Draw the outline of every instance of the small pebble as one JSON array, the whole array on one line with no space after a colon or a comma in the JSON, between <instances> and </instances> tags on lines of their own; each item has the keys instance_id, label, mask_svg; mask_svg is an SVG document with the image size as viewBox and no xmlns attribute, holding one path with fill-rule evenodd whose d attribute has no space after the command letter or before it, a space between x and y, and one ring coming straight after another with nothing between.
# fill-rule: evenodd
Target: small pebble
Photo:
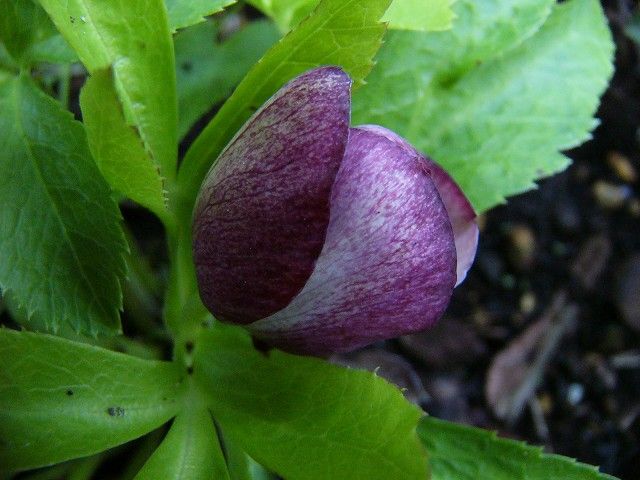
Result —
<instances>
[{"instance_id":1,"label":"small pebble","mask_svg":"<svg viewBox=\"0 0 640 480\"><path fill-rule=\"evenodd\" d=\"M508 234L510 245L508 253L510 261L514 267L523 270L530 268L534 262L536 249L536 239L534 233L528 226L522 225L516 225L511 228Z\"/></svg>"},{"instance_id":2,"label":"small pebble","mask_svg":"<svg viewBox=\"0 0 640 480\"><path fill-rule=\"evenodd\" d=\"M571 383L568 387L566 396L568 403L574 406L578 405L582 401L584 397L584 386L580 384L576 383Z\"/></svg>"},{"instance_id":3,"label":"small pebble","mask_svg":"<svg viewBox=\"0 0 640 480\"><path fill-rule=\"evenodd\" d=\"M526 291L520 298L520 310L523 314L528 315L532 313L536 309L537 300L535 294L530 291Z\"/></svg>"},{"instance_id":4,"label":"small pebble","mask_svg":"<svg viewBox=\"0 0 640 480\"><path fill-rule=\"evenodd\" d=\"M624 155L619 152L613 151L608 154L607 159L609 165L620 179L625 182L632 183L637 181L638 174L630 160Z\"/></svg>"},{"instance_id":5,"label":"small pebble","mask_svg":"<svg viewBox=\"0 0 640 480\"><path fill-rule=\"evenodd\" d=\"M592 192L600 206L607 209L616 209L622 207L632 194L631 188L627 185L618 185L599 180L593 184Z\"/></svg>"},{"instance_id":6,"label":"small pebble","mask_svg":"<svg viewBox=\"0 0 640 480\"><path fill-rule=\"evenodd\" d=\"M538 398L538 401L542 410L545 415L549 415L552 412L554 404L551 395L545 392L545 393L540 394Z\"/></svg>"}]
</instances>

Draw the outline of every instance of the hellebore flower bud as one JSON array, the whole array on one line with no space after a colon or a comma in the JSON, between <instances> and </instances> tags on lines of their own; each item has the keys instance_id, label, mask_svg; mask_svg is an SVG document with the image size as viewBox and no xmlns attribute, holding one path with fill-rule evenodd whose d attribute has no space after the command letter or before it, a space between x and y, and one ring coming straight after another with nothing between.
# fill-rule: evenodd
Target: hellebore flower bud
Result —
<instances>
[{"instance_id":1,"label":"hellebore flower bud","mask_svg":"<svg viewBox=\"0 0 640 480\"><path fill-rule=\"evenodd\" d=\"M297 77L275 94L237 133L206 176L197 201L194 216L194 256L201 299L218 320L244 325L254 337L289 352L316 355L348 351L377 341L425 329L435 323L445 310L455 285L462 281L475 256L478 233L474 211L460 189L443 169L425 157L395 133L378 126L349 127L351 82L346 73L336 67L321 67Z\"/></svg>"}]
</instances>

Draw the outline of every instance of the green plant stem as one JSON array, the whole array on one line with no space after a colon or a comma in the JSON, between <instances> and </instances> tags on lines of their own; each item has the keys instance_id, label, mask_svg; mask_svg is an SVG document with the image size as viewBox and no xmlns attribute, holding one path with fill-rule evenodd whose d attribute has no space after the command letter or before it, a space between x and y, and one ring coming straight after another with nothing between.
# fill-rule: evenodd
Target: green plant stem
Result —
<instances>
[{"instance_id":1,"label":"green plant stem","mask_svg":"<svg viewBox=\"0 0 640 480\"><path fill-rule=\"evenodd\" d=\"M155 320L160 317L161 311L159 300L162 294L162 286L143 253L140 249L134 237L126 226L123 227L129 248L129 253L126 258L128 270L127 280L124 286L124 298L125 310L137 328L146 333L151 334L157 333L161 325Z\"/></svg>"},{"instance_id":2,"label":"green plant stem","mask_svg":"<svg viewBox=\"0 0 640 480\"><path fill-rule=\"evenodd\" d=\"M69 108L70 85L71 69L70 64L63 64L59 66L59 78L58 99L65 109Z\"/></svg>"},{"instance_id":3,"label":"green plant stem","mask_svg":"<svg viewBox=\"0 0 640 480\"><path fill-rule=\"evenodd\" d=\"M179 362L188 367L192 363L191 356L185 347L188 343L193 345L210 315L200 300L197 284L191 246L191 210L184 198L180 196L178 189L172 189L170 197L173 217L178 220L173 228L167 228L167 237L170 262L170 274L165 296L165 303L163 315L164 322L174 339L174 360Z\"/></svg>"}]
</instances>

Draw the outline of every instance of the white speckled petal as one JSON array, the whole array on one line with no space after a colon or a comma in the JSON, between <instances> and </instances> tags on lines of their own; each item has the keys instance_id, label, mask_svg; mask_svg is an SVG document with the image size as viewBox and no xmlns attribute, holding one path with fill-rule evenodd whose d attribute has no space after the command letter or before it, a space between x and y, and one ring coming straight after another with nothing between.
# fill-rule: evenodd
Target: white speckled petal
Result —
<instances>
[{"instance_id":1,"label":"white speckled petal","mask_svg":"<svg viewBox=\"0 0 640 480\"><path fill-rule=\"evenodd\" d=\"M292 352L319 355L337 351L347 351L381 340L424 329L436 322L447 306L456 280L456 254L453 233L448 214L429 171L429 165L423 157L376 132L365 129L351 129L348 146L333 188L331 198L331 214L325 243L314 270L301 292L281 311L247 326L255 336L269 344Z\"/></svg>"},{"instance_id":2,"label":"white speckled petal","mask_svg":"<svg viewBox=\"0 0 640 480\"><path fill-rule=\"evenodd\" d=\"M474 260L478 243L479 231L476 221L476 214L470 203L458 185L443 168L429 158L422 155L404 139L392 131L378 125L365 125L358 128L377 133L386 137L395 142L403 148L423 157L428 162L430 172L448 212L454 233L457 253L457 278L456 287L463 281Z\"/></svg>"}]
</instances>

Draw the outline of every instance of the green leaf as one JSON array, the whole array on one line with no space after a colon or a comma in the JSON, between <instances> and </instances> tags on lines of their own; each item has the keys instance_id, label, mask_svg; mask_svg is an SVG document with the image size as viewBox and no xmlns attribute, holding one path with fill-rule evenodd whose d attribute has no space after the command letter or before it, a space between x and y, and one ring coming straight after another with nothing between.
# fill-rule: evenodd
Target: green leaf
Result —
<instances>
[{"instance_id":1,"label":"green leaf","mask_svg":"<svg viewBox=\"0 0 640 480\"><path fill-rule=\"evenodd\" d=\"M193 25L204 21L206 16L219 12L228 6L234 4L237 0L165 0L165 4L168 12L169 25L172 31Z\"/></svg>"},{"instance_id":2,"label":"green leaf","mask_svg":"<svg viewBox=\"0 0 640 480\"><path fill-rule=\"evenodd\" d=\"M14 59L25 66L29 66L36 62L69 63L76 61L74 53L58 33L44 10L31 0L0 0L0 40Z\"/></svg>"},{"instance_id":3,"label":"green leaf","mask_svg":"<svg viewBox=\"0 0 640 480\"><path fill-rule=\"evenodd\" d=\"M176 64L179 121L178 126L178 135L181 139L193 124L216 104L222 101L232 93L233 89L260 58L279 38L279 34L271 22L265 21L252 22L220 45L217 41L218 29L214 23L208 21L182 31L175 38Z\"/></svg>"},{"instance_id":4,"label":"green leaf","mask_svg":"<svg viewBox=\"0 0 640 480\"><path fill-rule=\"evenodd\" d=\"M224 437L229 437L260 463L288 480L320 480L333 479L372 480L381 479L425 480L426 476L426 459L414 430L421 414L418 408L407 402L400 391L372 373L341 368L318 359L292 356L273 349L266 355L255 351L248 336L241 328L216 324L213 329L205 331L195 345L194 378L207 398L215 418L221 424Z\"/></svg>"},{"instance_id":5,"label":"green leaf","mask_svg":"<svg viewBox=\"0 0 640 480\"><path fill-rule=\"evenodd\" d=\"M229 474L231 480L276 480L276 477L265 470L262 466L257 463L238 446L227 438L224 438L224 448Z\"/></svg>"},{"instance_id":6,"label":"green leaf","mask_svg":"<svg viewBox=\"0 0 640 480\"><path fill-rule=\"evenodd\" d=\"M229 480L229 476L214 424L209 412L205 409L194 408L189 407L175 418L174 422L165 439L136 476L134 480L155 480L159 479L168 480Z\"/></svg>"},{"instance_id":7,"label":"green leaf","mask_svg":"<svg viewBox=\"0 0 640 480\"><path fill-rule=\"evenodd\" d=\"M149 209L162 218L166 209L164 186L157 167L145 152L144 146L135 131L125 123L124 115L114 87L110 70L98 70L91 75L81 91L80 102L90 148L98 166L110 185L116 190Z\"/></svg>"},{"instance_id":8,"label":"green leaf","mask_svg":"<svg viewBox=\"0 0 640 480\"><path fill-rule=\"evenodd\" d=\"M372 59L380 46L385 27L379 21L391 0L323 0L313 14L267 52L260 62L253 67L215 117L196 140L187 153L179 174L179 186L185 208L185 218L189 216L203 177L222 149L253 112L285 83L300 73L321 65L340 65L349 73L358 86L373 66Z\"/></svg>"},{"instance_id":9,"label":"green leaf","mask_svg":"<svg viewBox=\"0 0 640 480\"><path fill-rule=\"evenodd\" d=\"M450 28L454 17L450 5L456 0L394 0L383 18L384 21L390 22L389 27L393 29L422 31L443 30ZM281 31L286 32L290 30L312 12L319 2L315 0L248 0L249 3L260 10L275 21Z\"/></svg>"},{"instance_id":10,"label":"green leaf","mask_svg":"<svg viewBox=\"0 0 640 480\"><path fill-rule=\"evenodd\" d=\"M115 87L122 105L127 124L135 128L154 164L164 178L171 182L175 175L177 151L177 104L175 90L175 75L173 46L163 0L133 0L113 2L106 2L99 0L39 0L64 37L75 50L83 63L90 73L112 68Z\"/></svg>"},{"instance_id":11,"label":"green leaf","mask_svg":"<svg viewBox=\"0 0 640 480\"><path fill-rule=\"evenodd\" d=\"M17 61L21 61L26 51L35 43L44 39L51 33L46 27L49 20L45 12L31 0L0 0L0 34L0 39L11 56Z\"/></svg>"},{"instance_id":12,"label":"green leaf","mask_svg":"<svg viewBox=\"0 0 640 480\"><path fill-rule=\"evenodd\" d=\"M107 185L91 157L82 126L55 101L37 89L28 77L22 76L0 83L0 205L0 249L3 253L3 260L0 264L0 289L10 292L29 317L35 313L41 328L55 331L63 324L67 324L77 331L90 334L118 331L120 327L119 313L122 303L121 285L125 272L124 255L126 244L120 223L120 214Z\"/></svg>"},{"instance_id":13,"label":"green leaf","mask_svg":"<svg viewBox=\"0 0 640 480\"><path fill-rule=\"evenodd\" d=\"M486 5L503 6L504 2L486 0L481 3L462 0L455 4L459 19L451 31L431 34L394 32L381 52L378 66L369 79L369 86L354 96L354 123L377 123L396 131L445 167L459 183L479 212L504 201L504 197L534 187L533 180L563 169L569 162L558 150L571 148L589 138L589 131L597 124L592 117L612 71L613 43L598 0L572 0L553 7L552 14L538 31L539 22L547 16L540 2L511 2L510 9L482 8ZM504 11L499 22L491 21L481 12ZM470 45L457 51L457 45L461 43ZM518 47L509 48L514 39Z\"/></svg>"},{"instance_id":14,"label":"green leaf","mask_svg":"<svg viewBox=\"0 0 640 480\"><path fill-rule=\"evenodd\" d=\"M319 0L246 0L252 5L274 20L274 21L282 32L288 32L299 23L308 15L312 12L319 2Z\"/></svg>"},{"instance_id":15,"label":"green leaf","mask_svg":"<svg viewBox=\"0 0 640 480\"><path fill-rule=\"evenodd\" d=\"M181 405L183 392L182 370L173 363L148 361L47 335L0 329L0 466L9 471L33 468L93 454L134 439L158 427L175 415Z\"/></svg>"},{"instance_id":16,"label":"green leaf","mask_svg":"<svg viewBox=\"0 0 640 480\"><path fill-rule=\"evenodd\" d=\"M78 57L61 35L56 33L56 34L43 41L34 44L28 51L28 57L31 63L44 62L56 64L67 64L74 63L79 61Z\"/></svg>"},{"instance_id":17,"label":"green leaf","mask_svg":"<svg viewBox=\"0 0 640 480\"><path fill-rule=\"evenodd\" d=\"M429 453L429 461L433 480L476 480L480 479L507 480L616 480L611 476L600 473L596 467L578 463L573 459L557 455L545 454L541 448L529 446L524 443L506 439L498 438L494 432L453 423L425 416L419 424L418 433Z\"/></svg>"},{"instance_id":18,"label":"green leaf","mask_svg":"<svg viewBox=\"0 0 640 480\"><path fill-rule=\"evenodd\" d=\"M428 3L423 0L394 0L384 16L383 20L389 22L390 28L402 30L423 31L435 31L446 30L452 27L454 16L451 5L456 0L430 0Z\"/></svg>"}]
</instances>

